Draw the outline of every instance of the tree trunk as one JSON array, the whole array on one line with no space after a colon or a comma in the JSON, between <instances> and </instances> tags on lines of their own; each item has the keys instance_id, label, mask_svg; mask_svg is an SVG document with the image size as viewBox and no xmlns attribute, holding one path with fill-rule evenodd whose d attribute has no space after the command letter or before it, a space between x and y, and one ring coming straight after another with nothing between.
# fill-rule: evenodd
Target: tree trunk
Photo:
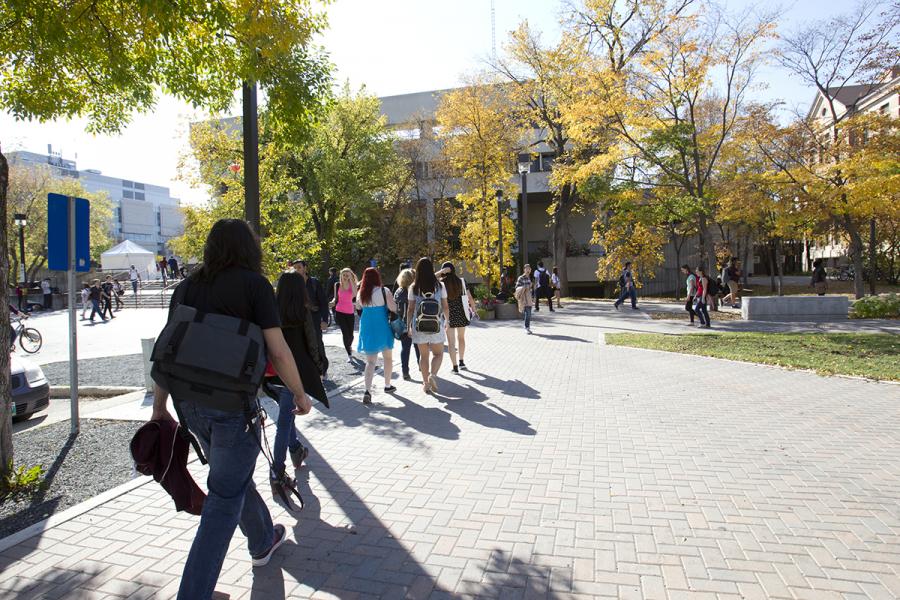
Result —
<instances>
[{"instance_id":1,"label":"tree trunk","mask_svg":"<svg viewBox=\"0 0 900 600\"><path fill-rule=\"evenodd\" d=\"M4 309L0 321L0 356L0 474L6 475L13 462L13 453L11 411L10 366L10 355L8 351L10 345L9 334L10 324L9 311ZM0 147L0 248L7 248L7 195L9 179L9 172L8 163ZM2 252L0 258L0 289L8 291L9 258L6 252Z\"/></svg>"},{"instance_id":2,"label":"tree trunk","mask_svg":"<svg viewBox=\"0 0 900 600\"><path fill-rule=\"evenodd\" d=\"M682 246L677 243L677 235L673 230L672 235L672 240L673 246L675 250L676 260L676 269L679 274L680 272L681 262L680 258ZM676 274L675 297L676 301L680 301L680 288L681 288L678 276ZM683 238L682 243L683 245Z\"/></svg>"},{"instance_id":3,"label":"tree trunk","mask_svg":"<svg viewBox=\"0 0 900 600\"><path fill-rule=\"evenodd\" d=\"M776 272L774 243L770 240L767 246L769 262L770 288L770 292L776 292L776 281L775 276Z\"/></svg>"},{"instance_id":4,"label":"tree trunk","mask_svg":"<svg viewBox=\"0 0 900 600\"><path fill-rule=\"evenodd\" d=\"M558 268L558 275L560 282L561 296L569 296L569 286L567 268L568 214L573 192L571 184L564 184L560 190L560 196L557 202L552 218L553 225L552 232L552 241L554 265Z\"/></svg>"},{"instance_id":5,"label":"tree trunk","mask_svg":"<svg viewBox=\"0 0 900 600\"><path fill-rule=\"evenodd\" d=\"M705 215L700 215L698 223L698 228L700 240L701 263L705 261L709 275L715 276L717 269L715 251L715 246L710 228Z\"/></svg>"},{"instance_id":6,"label":"tree trunk","mask_svg":"<svg viewBox=\"0 0 900 600\"><path fill-rule=\"evenodd\" d=\"M857 226L849 216L844 216L844 224L850 240L850 248L851 258L854 269L854 292L857 299L862 298L865 294L865 284L863 276L863 256L864 250L862 236Z\"/></svg>"},{"instance_id":7,"label":"tree trunk","mask_svg":"<svg viewBox=\"0 0 900 600\"><path fill-rule=\"evenodd\" d=\"M777 296L784 296L783 285L783 271L782 240L780 237L776 237L774 241L775 265L777 276Z\"/></svg>"},{"instance_id":8,"label":"tree trunk","mask_svg":"<svg viewBox=\"0 0 900 600\"><path fill-rule=\"evenodd\" d=\"M876 295L877 261L876 232L876 223L874 218L870 219L869 244L869 286L871 295Z\"/></svg>"}]
</instances>

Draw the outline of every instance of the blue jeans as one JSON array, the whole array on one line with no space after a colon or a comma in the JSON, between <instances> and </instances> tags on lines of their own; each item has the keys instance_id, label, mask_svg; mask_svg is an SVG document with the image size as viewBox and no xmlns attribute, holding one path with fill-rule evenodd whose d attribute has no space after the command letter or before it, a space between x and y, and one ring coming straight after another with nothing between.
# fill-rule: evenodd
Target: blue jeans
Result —
<instances>
[{"instance_id":1,"label":"blue jeans","mask_svg":"<svg viewBox=\"0 0 900 600\"><path fill-rule=\"evenodd\" d=\"M99 314L103 320L106 320L100 308L100 304L98 300L92 300L92 310L90 320L93 321L96 314Z\"/></svg>"},{"instance_id":2,"label":"blue jeans","mask_svg":"<svg viewBox=\"0 0 900 600\"><path fill-rule=\"evenodd\" d=\"M633 285L622 290L619 297L616 302L616 306L622 304L627 297L630 297L632 307L635 308L637 303L637 299L636 290Z\"/></svg>"},{"instance_id":3,"label":"blue jeans","mask_svg":"<svg viewBox=\"0 0 900 600\"><path fill-rule=\"evenodd\" d=\"M524 325L526 329L530 328L531 319L533 307L531 306L525 306L524 309Z\"/></svg>"},{"instance_id":4,"label":"blue jeans","mask_svg":"<svg viewBox=\"0 0 900 600\"><path fill-rule=\"evenodd\" d=\"M695 311L699 319L701 325L707 326L710 325L710 318L708 310L708 304L698 301L695 307Z\"/></svg>"},{"instance_id":5,"label":"blue jeans","mask_svg":"<svg viewBox=\"0 0 900 600\"><path fill-rule=\"evenodd\" d=\"M409 374L409 364L411 349L415 349L417 364L420 357L419 346L412 343L412 339L407 333L400 339L401 343L401 362L402 372L405 376Z\"/></svg>"},{"instance_id":6,"label":"blue jeans","mask_svg":"<svg viewBox=\"0 0 900 600\"><path fill-rule=\"evenodd\" d=\"M241 412L227 412L203 407L191 402L182 402L181 407L188 428L197 438L209 462L207 485L209 493L204 503L199 525L185 565L178 596L178 600L206 600L212 596L231 539L237 526L247 538L250 556L265 554L274 542L274 529L270 513L255 487L253 476L259 451L257 436L261 435L258 420L254 425L255 433L247 428L245 415Z\"/></svg>"},{"instance_id":7,"label":"blue jeans","mask_svg":"<svg viewBox=\"0 0 900 600\"><path fill-rule=\"evenodd\" d=\"M292 452L302 446L296 433L293 394L287 387L277 386L278 394L277 398L279 411L276 426L276 433L273 450L273 466L274 472L279 474L284 472L286 457L289 448Z\"/></svg>"}]
</instances>

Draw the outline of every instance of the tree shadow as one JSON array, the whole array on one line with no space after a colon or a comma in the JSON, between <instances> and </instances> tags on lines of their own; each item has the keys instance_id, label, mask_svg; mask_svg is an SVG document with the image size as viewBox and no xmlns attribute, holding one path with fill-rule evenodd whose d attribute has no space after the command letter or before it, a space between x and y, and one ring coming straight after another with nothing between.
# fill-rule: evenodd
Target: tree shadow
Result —
<instances>
[{"instance_id":1,"label":"tree shadow","mask_svg":"<svg viewBox=\"0 0 900 600\"><path fill-rule=\"evenodd\" d=\"M302 594L307 595L314 590L328 593L337 598L356 598L362 594L384 597L425 597L440 590L437 583L372 511L366 503L331 466L324 458L317 454L309 457L308 464L296 472L298 489L306 502L293 529L294 542L286 541L268 566L255 569L250 599L259 600L281 599ZM344 516L344 523L332 524L322 520L322 502L314 492L310 482L311 472L328 492L337 508ZM284 572L290 574L291 582L285 582ZM308 445L309 441L300 435L302 443ZM298 583L304 590L297 589L294 582Z\"/></svg>"},{"instance_id":2,"label":"tree shadow","mask_svg":"<svg viewBox=\"0 0 900 600\"><path fill-rule=\"evenodd\" d=\"M536 431L531 426L529 422L490 402L484 402L488 397L482 392L471 386L461 386L448 380L443 380L440 385L440 392L434 396L442 402L447 410L484 427L500 429L523 435L535 435Z\"/></svg>"},{"instance_id":3,"label":"tree shadow","mask_svg":"<svg viewBox=\"0 0 900 600\"><path fill-rule=\"evenodd\" d=\"M460 372L461 377L476 384L501 391L504 395L532 399L540 399L541 396L539 391L519 380L502 380L492 376L469 369L470 370Z\"/></svg>"}]
</instances>

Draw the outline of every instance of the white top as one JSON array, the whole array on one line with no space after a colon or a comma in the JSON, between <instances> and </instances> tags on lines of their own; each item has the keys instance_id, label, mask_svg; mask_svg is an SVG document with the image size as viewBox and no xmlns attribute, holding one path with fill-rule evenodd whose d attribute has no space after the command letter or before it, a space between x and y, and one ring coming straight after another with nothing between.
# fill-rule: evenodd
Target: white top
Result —
<instances>
[{"instance_id":1,"label":"white top","mask_svg":"<svg viewBox=\"0 0 900 600\"><path fill-rule=\"evenodd\" d=\"M560 282L558 274L552 273L550 278L551 280L551 284L555 287L559 287L559 282Z\"/></svg>"},{"instance_id":2,"label":"white top","mask_svg":"<svg viewBox=\"0 0 900 600\"><path fill-rule=\"evenodd\" d=\"M371 298L369 303L362 303L358 294L357 297L357 301L361 306L368 307L374 307L385 306L385 297L393 297L393 296L389 289L382 287L373 289ZM382 290L384 291L384 295L382 295Z\"/></svg>"},{"instance_id":3,"label":"white top","mask_svg":"<svg viewBox=\"0 0 900 600\"><path fill-rule=\"evenodd\" d=\"M51 287L49 282L45 280L43 281L42 281L40 285L41 285L42 293L45 294L50 294L51 292Z\"/></svg>"},{"instance_id":4,"label":"white top","mask_svg":"<svg viewBox=\"0 0 900 600\"><path fill-rule=\"evenodd\" d=\"M130 279L131 281L135 281L139 279L139 276L137 271L135 268L131 268L129 273Z\"/></svg>"}]
</instances>

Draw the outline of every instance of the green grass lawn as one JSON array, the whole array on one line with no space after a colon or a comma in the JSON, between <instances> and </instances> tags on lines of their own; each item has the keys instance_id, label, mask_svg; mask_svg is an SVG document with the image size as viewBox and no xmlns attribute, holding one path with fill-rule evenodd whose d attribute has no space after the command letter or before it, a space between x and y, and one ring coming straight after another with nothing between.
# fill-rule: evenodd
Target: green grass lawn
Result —
<instances>
[{"instance_id":1,"label":"green grass lawn","mask_svg":"<svg viewBox=\"0 0 900 600\"><path fill-rule=\"evenodd\" d=\"M829 375L837 374L867 377L872 379L900 381L900 336L888 334L831 334L721 333L676 335L619 333L606 335L607 344L699 355L780 366L797 369L807 369Z\"/></svg>"}]
</instances>

